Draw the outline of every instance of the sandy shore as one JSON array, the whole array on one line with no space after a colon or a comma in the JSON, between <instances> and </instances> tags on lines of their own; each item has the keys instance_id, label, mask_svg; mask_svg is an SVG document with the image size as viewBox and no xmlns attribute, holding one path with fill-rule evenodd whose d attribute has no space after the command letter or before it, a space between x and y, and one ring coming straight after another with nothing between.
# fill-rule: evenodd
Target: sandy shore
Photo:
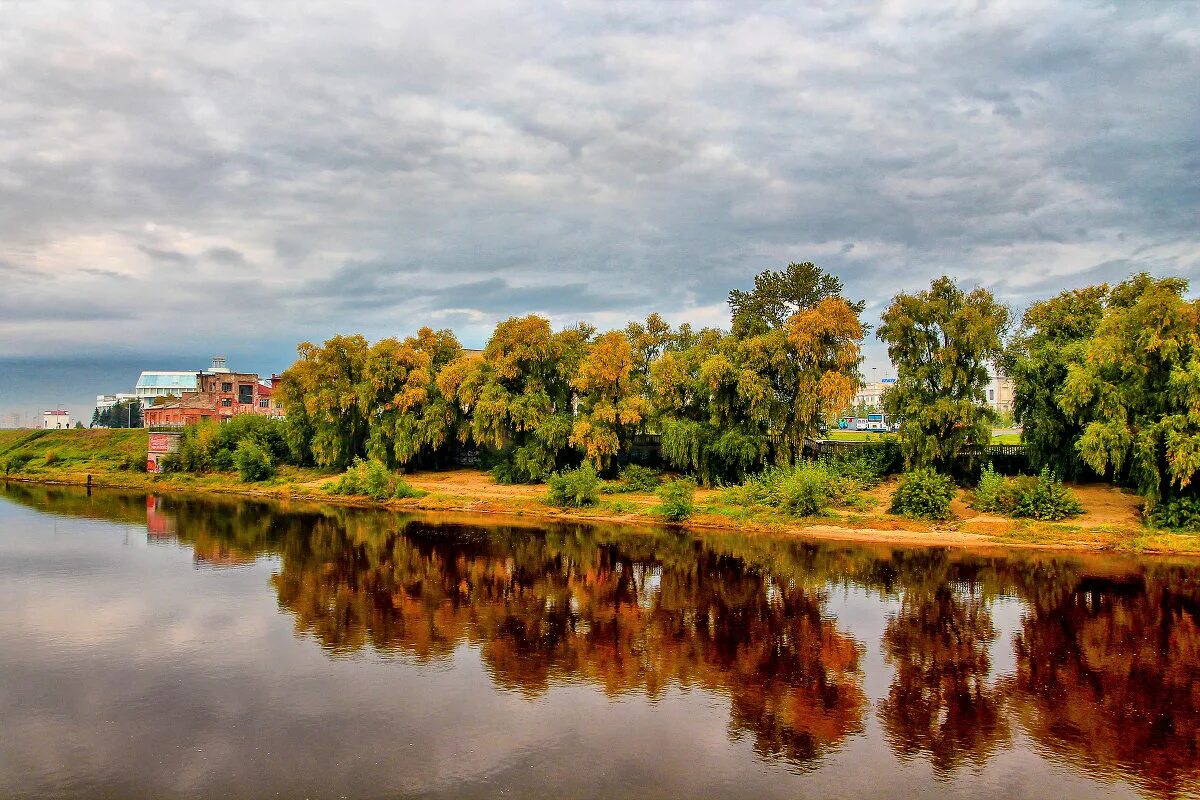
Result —
<instances>
[{"instance_id":1,"label":"sandy shore","mask_svg":"<svg viewBox=\"0 0 1200 800\"><path fill-rule=\"evenodd\" d=\"M699 490L696 497L697 514L675 527L690 530L787 535L814 539L882 544L976 548L1004 547L1088 551L1143 552L1200 555L1200 535L1151 530L1141 525L1138 497L1115 487L1099 484L1075 486L1086 514L1057 524L980 514L966 505L970 495L963 491L952 506L953 518L945 522L914 521L885 513L895 480L880 485L872 493L873 508L865 512L838 510L823 518L798 519L769 513L723 506L718 490ZM449 512L555 521L580 521L660 528L666 524L656 512L657 497L642 492L605 496L598 507L560 510L545 503L545 485L497 485L488 474L477 470L460 469L405 475L405 481L427 493L424 497L376 502L364 497L340 497L327 494L320 488L331 478L308 470L284 470L274 484L243 484L233 475L210 475L198 480L185 476L152 476L116 473L93 476L93 486L134 489L154 493L181 491L244 495L406 511ZM40 483L81 484L87 480L82 473L13 478Z\"/></svg>"}]
</instances>

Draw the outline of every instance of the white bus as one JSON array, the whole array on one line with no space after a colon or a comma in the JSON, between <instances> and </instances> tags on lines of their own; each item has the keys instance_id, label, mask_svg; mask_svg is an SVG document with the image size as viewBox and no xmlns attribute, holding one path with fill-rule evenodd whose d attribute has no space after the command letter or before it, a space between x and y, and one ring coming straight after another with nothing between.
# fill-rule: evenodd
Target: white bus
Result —
<instances>
[{"instance_id":1,"label":"white bus","mask_svg":"<svg viewBox=\"0 0 1200 800\"><path fill-rule=\"evenodd\" d=\"M870 413L864 418L857 418L855 421L855 427L857 431L880 432L887 432L889 429L885 414L881 413Z\"/></svg>"}]
</instances>

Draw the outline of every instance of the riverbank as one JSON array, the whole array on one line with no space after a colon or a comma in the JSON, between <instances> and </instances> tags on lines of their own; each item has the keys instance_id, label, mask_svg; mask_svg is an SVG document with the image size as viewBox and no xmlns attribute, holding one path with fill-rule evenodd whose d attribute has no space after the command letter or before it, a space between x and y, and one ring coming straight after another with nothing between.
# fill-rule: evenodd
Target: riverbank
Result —
<instances>
[{"instance_id":1,"label":"riverbank","mask_svg":"<svg viewBox=\"0 0 1200 800\"><path fill-rule=\"evenodd\" d=\"M7 479L40 483L86 485L90 474L92 485L152 492L195 491L311 501L407 511L450 512L515 516L560 521L610 522L625 525L660 526L666 524L657 512L658 498L649 493L607 494L598 506L580 509L559 509L547 504L545 485L500 485L483 471L462 469L404 475L405 480L424 496L379 502L363 497L333 496L322 488L337 475L325 470L284 466L271 481L243 484L235 473L150 475L132 468L144 454L146 432L139 430L78 430L74 431L0 431L0 464L20 463ZM885 513L895 482L894 478L871 490L866 510L835 510L819 518L790 518L768 510L730 506L718 490L698 490L695 514L677 527L698 531L725 530L802 536L827 540L966 547L1027 547L1092 551L1139 552L1200 555L1200 535L1156 530L1141 525L1137 496L1102 483L1074 486L1086 512L1082 516L1055 524L978 513L969 507L969 492L962 490L952 506L953 519L943 522L912 520Z\"/></svg>"}]
</instances>

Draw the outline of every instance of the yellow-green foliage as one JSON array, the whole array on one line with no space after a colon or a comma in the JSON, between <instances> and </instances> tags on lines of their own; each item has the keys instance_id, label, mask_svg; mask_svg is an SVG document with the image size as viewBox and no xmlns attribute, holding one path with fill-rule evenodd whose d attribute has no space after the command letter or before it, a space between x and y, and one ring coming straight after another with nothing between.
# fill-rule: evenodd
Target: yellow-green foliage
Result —
<instances>
[{"instance_id":1,"label":"yellow-green foliage","mask_svg":"<svg viewBox=\"0 0 1200 800\"><path fill-rule=\"evenodd\" d=\"M1000 356L1009 311L982 287L966 293L949 277L944 276L933 281L929 290L914 294L898 294L883 315L876 335L888 345L888 354L897 371L896 382L885 392L883 403L889 415L900 420L901 445L906 467L938 467L948 471L966 446L989 443L992 412L983 402L991 363Z\"/></svg>"},{"instance_id":2,"label":"yellow-green foliage","mask_svg":"<svg viewBox=\"0 0 1200 800\"><path fill-rule=\"evenodd\" d=\"M1112 474L1131 482L1146 499L1154 501L1187 494L1193 481L1200 480L1200 300L1185 299L1189 282L1176 276L1159 280L1140 273L1112 289L1105 312L1088 346L1086 359L1070 365L1057 398L1058 405L1073 419L1084 423L1076 448L1084 462L1099 474Z\"/></svg>"}]
</instances>

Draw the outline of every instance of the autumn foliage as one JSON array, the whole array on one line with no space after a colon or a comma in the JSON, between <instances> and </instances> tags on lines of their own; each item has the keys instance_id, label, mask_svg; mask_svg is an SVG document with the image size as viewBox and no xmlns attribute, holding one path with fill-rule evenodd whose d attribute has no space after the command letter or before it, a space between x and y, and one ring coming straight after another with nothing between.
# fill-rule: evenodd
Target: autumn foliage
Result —
<instances>
[{"instance_id":1,"label":"autumn foliage","mask_svg":"<svg viewBox=\"0 0 1200 800\"><path fill-rule=\"evenodd\" d=\"M304 460L342 469L358 457L375 459L390 467L434 466L452 459L459 448L479 449L501 482L535 482L586 459L599 472L611 473L638 435L661 434L663 457L671 467L696 475L702 483L741 478L772 464L794 464L819 425L850 403L857 388L863 326L858 317L863 305L841 298L841 282L811 264L791 264L785 271L760 274L754 291L730 293L736 321L733 332L670 326L656 313L621 330L601 332L583 323L557 332L544 317L532 315L500 321L480 356L465 352L451 332L425 329L407 340L385 339L371 345L360 336L335 336L321 346L303 343L296 363L284 374L280 395L288 415L289 437Z\"/></svg>"},{"instance_id":2,"label":"autumn foliage","mask_svg":"<svg viewBox=\"0 0 1200 800\"><path fill-rule=\"evenodd\" d=\"M513 317L497 324L482 353L465 351L451 332L422 328L414 337L369 342L361 336L334 336L321 345L302 343L277 392L287 414L285 435L292 460L345 470L357 458L374 459L389 468L439 467L471 452L502 482L535 482L585 461L600 475L613 476L643 436L652 435L667 466L705 485L741 483L771 467L790 468L804 460L806 444L852 405L861 381L864 303L845 298L840 280L808 262L758 274L751 289L730 292L731 329L673 327L655 313L620 330L600 331L584 323L557 330L542 316ZM1024 427L1030 465L1057 480L1101 476L1138 488L1149 508L1190 508L1200 503L1200 303L1186 298L1187 281L1142 274L1120 284L1072 290L1030 306L1012 340L1005 342L1011 312L984 288L963 289L950 277L937 278L925 291L897 294L882 314L876 334L885 344L898 377L882 398L890 420L898 423L905 466L951 474L978 456L997 420L984 393L991 375L1006 369L1014 380L1014 412Z\"/></svg>"}]
</instances>

